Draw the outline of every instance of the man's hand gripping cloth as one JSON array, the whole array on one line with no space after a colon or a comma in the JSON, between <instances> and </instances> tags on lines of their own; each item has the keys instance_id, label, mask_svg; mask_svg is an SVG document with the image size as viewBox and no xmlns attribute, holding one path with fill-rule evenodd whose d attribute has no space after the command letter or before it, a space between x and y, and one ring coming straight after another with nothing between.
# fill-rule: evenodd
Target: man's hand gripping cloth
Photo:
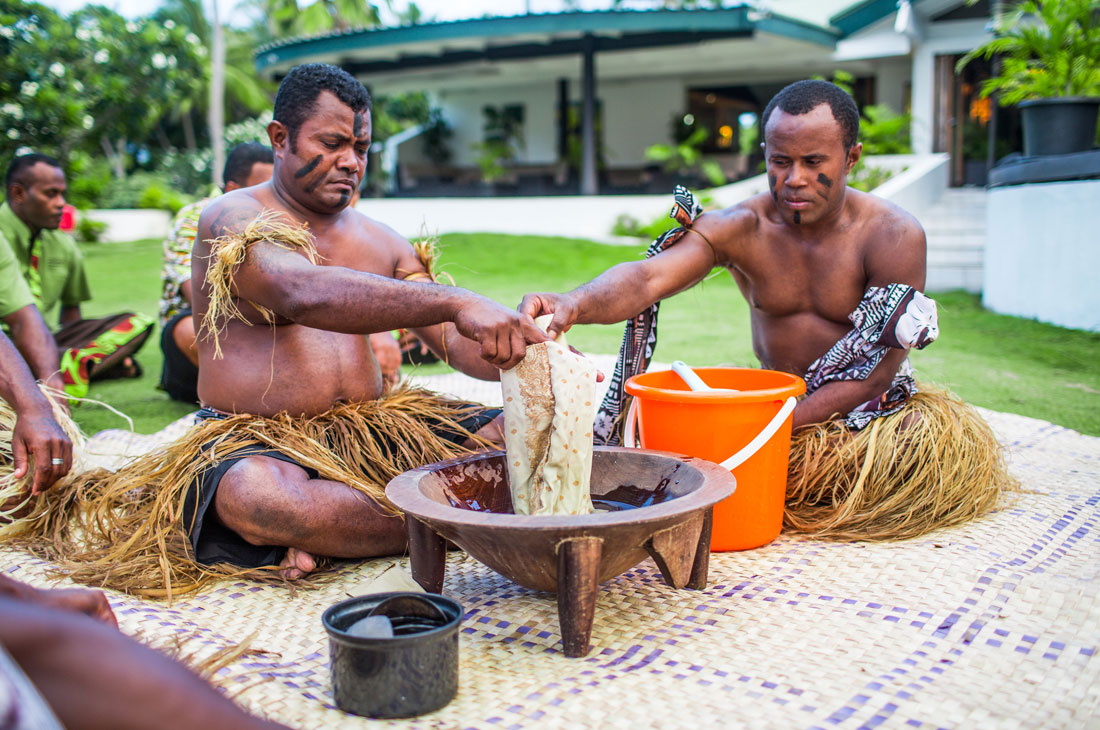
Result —
<instances>
[{"instance_id":1,"label":"man's hand gripping cloth","mask_svg":"<svg viewBox=\"0 0 1100 730\"><path fill-rule=\"evenodd\" d=\"M656 302L632 319L627 321L617 362L608 389L596 415L594 426L595 443L609 445L622 445L623 419L626 402L625 383L630 377L645 372L654 354L657 340L657 324L660 302ZM677 185L674 190L674 204L669 214L680 226L667 231L652 242L645 254L646 258L654 256L681 240L688 231L691 224L702 212L702 207L696 202L692 193L684 187Z\"/></svg>"},{"instance_id":2,"label":"man's hand gripping cloth","mask_svg":"<svg viewBox=\"0 0 1100 730\"><path fill-rule=\"evenodd\" d=\"M593 440L590 426L594 415L596 368L589 360L567 348L563 335L556 340L528 346L524 359L515 367L500 374L504 404L506 454L513 509L516 514L531 515L589 514L593 511L590 492L590 480ZM540 326L548 326L551 316L538 319Z\"/></svg>"},{"instance_id":3,"label":"man's hand gripping cloth","mask_svg":"<svg viewBox=\"0 0 1100 730\"><path fill-rule=\"evenodd\" d=\"M856 407L845 416L799 430L793 435L788 475L785 529L833 539L880 540L913 538L938 528L961 524L991 511L998 503L1003 492L1017 485L1006 471L1002 451L988 425L972 407L947 392L917 385L907 357L885 393ZM935 302L911 287L893 283L886 287L871 287L850 316L854 328L810 366L805 376L808 395L830 381L865 380L892 348L921 349L936 339L938 330Z\"/></svg>"}]
</instances>

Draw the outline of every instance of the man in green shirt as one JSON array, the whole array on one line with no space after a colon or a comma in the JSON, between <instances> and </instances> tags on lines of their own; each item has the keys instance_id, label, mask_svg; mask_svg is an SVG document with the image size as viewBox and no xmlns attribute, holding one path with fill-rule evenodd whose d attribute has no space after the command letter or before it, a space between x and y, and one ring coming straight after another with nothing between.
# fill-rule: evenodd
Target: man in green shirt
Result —
<instances>
[{"instance_id":1,"label":"man in green shirt","mask_svg":"<svg viewBox=\"0 0 1100 730\"><path fill-rule=\"evenodd\" d=\"M67 186L59 161L45 155L34 153L15 158L6 174L7 199L0 209L0 317L11 330L13 339L38 378L49 379L58 371L66 393L77 398L86 395L90 379L141 375L133 356L149 336L154 321L142 315L123 313L96 320L84 320L79 306L91 297L81 253L72 238L58 230ZM37 324L57 306L60 328L53 338L52 353ZM37 308L36 317L25 311L29 303ZM27 291L33 299L28 303Z\"/></svg>"}]
</instances>

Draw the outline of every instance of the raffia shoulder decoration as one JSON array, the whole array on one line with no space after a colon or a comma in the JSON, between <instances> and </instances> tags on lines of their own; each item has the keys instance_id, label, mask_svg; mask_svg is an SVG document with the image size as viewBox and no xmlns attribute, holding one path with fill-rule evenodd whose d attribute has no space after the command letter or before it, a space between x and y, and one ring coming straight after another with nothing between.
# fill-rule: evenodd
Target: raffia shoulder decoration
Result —
<instances>
[{"instance_id":1,"label":"raffia shoulder decoration","mask_svg":"<svg viewBox=\"0 0 1100 730\"><path fill-rule=\"evenodd\" d=\"M424 234L422 238L411 242L413 249L424 268L426 272L412 272L399 268L395 272L402 281L429 281L439 284L455 285L455 281L449 273L438 270L437 266L440 254L437 237Z\"/></svg>"},{"instance_id":2,"label":"raffia shoulder decoration","mask_svg":"<svg viewBox=\"0 0 1100 730\"><path fill-rule=\"evenodd\" d=\"M252 246L258 243L270 243L290 251L303 251L311 263L317 264L320 257L307 224L285 223L286 214L271 210L265 210L239 233L228 234L210 241L209 265L206 276L209 304L201 325L204 337L213 338L215 359L222 357L219 336L227 320L236 319L251 325L241 312L232 293L235 273ZM272 325L275 320L274 313L265 307L250 301L251 305Z\"/></svg>"}]
</instances>

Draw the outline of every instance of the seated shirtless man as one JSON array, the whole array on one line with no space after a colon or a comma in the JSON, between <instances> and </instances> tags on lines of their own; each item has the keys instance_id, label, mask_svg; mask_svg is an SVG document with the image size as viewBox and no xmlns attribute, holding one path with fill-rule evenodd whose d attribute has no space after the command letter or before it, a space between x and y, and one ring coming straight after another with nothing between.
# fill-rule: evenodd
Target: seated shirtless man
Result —
<instances>
[{"instance_id":1,"label":"seated shirtless man","mask_svg":"<svg viewBox=\"0 0 1100 730\"><path fill-rule=\"evenodd\" d=\"M113 475L93 474L77 478L74 490L91 480L104 501L96 507L121 517L110 530L89 521L80 525L82 555L97 557L70 572L75 579L135 591L196 588L219 572L281 565L286 578L300 577L316 567L315 556L350 558L393 554L405 551L404 521L384 497L385 484L398 472L501 441L496 410L460 403L408 386L387 390L366 334L408 328L460 371L489 380L521 361L527 345L548 339L531 319L465 289L434 283L420 253L393 230L348 207L364 175L371 134L368 91L338 67L312 63L292 69L281 83L268 132L275 158L271 181L225 194L210 203L200 216L192 267L194 314L198 332L200 422L175 444L133 462ZM133 484L158 497L137 503L125 496Z\"/></svg>"},{"instance_id":2,"label":"seated shirtless man","mask_svg":"<svg viewBox=\"0 0 1100 730\"><path fill-rule=\"evenodd\" d=\"M471 292L428 282L401 282L403 278L423 278L428 272L411 245L391 229L347 207L364 174L371 133L367 91L349 75L333 66L313 64L296 68L282 81L268 132L276 158L272 181L218 199L205 209L199 222L193 280L206 281L212 240L241 233L266 211L277 211L294 223L307 224L316 246L317 266L301 253L266 241L253 245L234 274L232 292L243 318L222 317L216 324L226 345L223 357L217 357L211 337L199 337L199 397L207 409L232 414L315 416L342 402L374 401L384 393L382 376L365 334L408 327L461 371L489 380L522 359L527 343L546 339L533 321ZM377 509L348 486L312 475L300 465L271 455L252 455L236 461L223 473L212 502L218 523L254 546L288 546L285 562L293 575L313 569L312 555L360 557L403 552L405 539L402 521ZM463 425L499 441L499 432L491 417L480 416ZM211 305L209 285L203 285L195 294L195 317L205 318ZM274 313L274 332L253 304Z\"/></svg>"},{"instance_id":3,"label":"seated shirtless man","mask_svg":"<svg viewBox=\"0 0 1100 730\"><path fill-rule=\"evenodd\" d=\"M794 410L795 440L788 491L788 526L823 535L878 538L907 536L966 519L989 508L1007 477L987 425L960 402L928 389L918 395L907 356L910 348L925 346L938 335L934 303L920 292L926 276L926 239L920 224L909 214L884 199L847 188L846 177L860 158L858 109L849 94L825 81L801 81L784 88L766 107L762 119L769 191L721 211L701 215L688 191L679 191L674 215L683 226L657 240L645 260L617 265L568 294L529 294L519 309L531 317L552 313L551 336L577 323L610 323L634 318L629 326L649 329L629 342L645 342L656 318L656 302L698 284L716 266L730 272L749 304L754 351L764 367L796 374L807 380L807 395ZM875 434L898 448L894 458L874 462L888 466L860 482L867 438L843 456L835 447L880 417L883 428L867 430L872 446ZM940 427L932 415L949 412L975 430L937 452L923 453L915 446L934 443L906 431L917 422L930 429ZM647 356L638 352L612 380L611 391L595 427L597 434L614 443L624 378L646 369ZM913 479L914 469L947 461L941 469L923 469L921 479ZM973 473L951 472L974 465L972 459L987 465ZM818 458L822 445L842 464ZM895 499L902 490L912 490L911 498Z\"/></svg>"}]
</instances>

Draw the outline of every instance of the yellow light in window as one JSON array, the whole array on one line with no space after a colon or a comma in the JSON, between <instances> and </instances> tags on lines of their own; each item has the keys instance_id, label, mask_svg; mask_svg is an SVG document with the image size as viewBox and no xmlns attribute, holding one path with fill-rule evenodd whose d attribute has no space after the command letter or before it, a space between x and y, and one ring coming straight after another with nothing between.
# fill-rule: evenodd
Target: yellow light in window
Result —
<instances>
[{"instance_id":1,"label":"yellow light in window","mask_svg":"<svg viewBox=\"0 0 1100 730\"><path fill-rule=\"evenodd\" d=\"M984 125L988 123L991 115L991 99L987 97L973 100L970 105L969 113L969 117L974 120L979 122Z\"/></svg>"},{"instance_id":2,"label":"yellow light in window","mask_svg":"<svg viewBox=\"0 0 1100 730\"><path fill-rule=\"evenodd\" d=\"M722 125L718 131L720 136L726 138L732 138L733 134L732 126L728 125Z\"/></svg>"}]
</instances>

